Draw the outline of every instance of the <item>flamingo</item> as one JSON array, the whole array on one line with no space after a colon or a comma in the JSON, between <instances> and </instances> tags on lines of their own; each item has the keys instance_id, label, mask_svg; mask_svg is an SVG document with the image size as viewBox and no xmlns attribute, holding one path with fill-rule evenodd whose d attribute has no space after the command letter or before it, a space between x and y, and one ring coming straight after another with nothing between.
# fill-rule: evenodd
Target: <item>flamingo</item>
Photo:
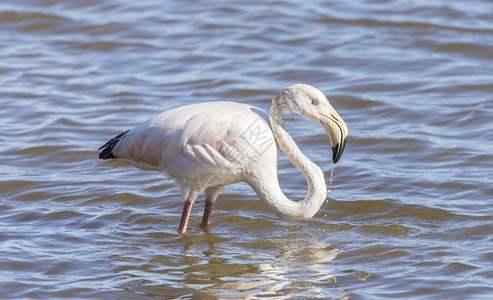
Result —
<instances>
[{"instance_id":1,"label":"flamingo","mask_svg":"<svg viewBox=\"0 0 493 300\"><path fill-rule=\"evenodd\" d=\"M204 191L206 200L201 226L204 231L210 230L210 219L214 204L223 186L239 182L247 182L269 208L282 219L293 220L309 219L317 213L326 198L327 190L322 170L303 154L285 128L284 123L285 110L290 109L307 119L321 124L328 135L333 152L332 159L334 164L338 162L345 148L348 132L347 126L320 90L307 84L294 84L283 89L272 101L270 113L250 105L232 102L206 102L179 107L161 113L131 130L123 132L110 140L100 148L99 159L125 158L137 168L158 170L167 173L179 185L184 203L178 234L185 234L192 206L197 197ZM308 194L303 200L291 201L283 194L278 181L277 170L279 155L279 147L296 167L305 175L308 186Z\"/></svg>"}]
</instances>

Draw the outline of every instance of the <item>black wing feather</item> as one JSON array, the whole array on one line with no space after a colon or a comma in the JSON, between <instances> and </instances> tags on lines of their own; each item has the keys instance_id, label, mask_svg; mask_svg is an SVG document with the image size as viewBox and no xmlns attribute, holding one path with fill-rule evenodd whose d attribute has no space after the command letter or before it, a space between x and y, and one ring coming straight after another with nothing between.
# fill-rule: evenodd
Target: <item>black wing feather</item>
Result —
<instances>
[{"instance_id":1,"label":"black wing feather","mask_svg":"<svg viewBox=\"0 0 493 300\"><path fill-rule=\"evenodd\" d=\"M126 131L116 136L110 140L98 149L99 150L103 149L99 154L99 159L109 159L116 158L112 151L116 144L120 141L123 136L129 132L130 131Z\"/></svg>"}]
</instances>

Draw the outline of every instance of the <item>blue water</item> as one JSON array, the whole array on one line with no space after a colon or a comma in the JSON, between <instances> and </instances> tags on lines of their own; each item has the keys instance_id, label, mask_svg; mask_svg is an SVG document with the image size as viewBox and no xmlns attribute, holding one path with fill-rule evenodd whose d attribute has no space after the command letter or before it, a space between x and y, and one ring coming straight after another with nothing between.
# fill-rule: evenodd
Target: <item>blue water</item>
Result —
<instances>
[{"instance_id":1,"label":"blue water","mask_svg":"<svg viewBox=\"0 0 493 300\"><path fill-rule=\"evenodd\" d=\"M23 0L0 4L0 182L0 285L3 298L197 298L321 298L362 299L407 298L485 299L493 294L492 208L493 116L493 29L491 22L493 7L489 1L313 1L309 3L290 1L219 2L211 1L77 1L63 2ZM185 104L221 100L250 103L268 111L271 99L285 86L302 81L322 89L349 127L349 141L341 160L335 167L327 201L315 217L304 222L281 221L265 206L246 183L226 187L213 213L211 233L199 230L204 201L194 204L188 235L176 235L182 204L177 186L162 173L141 171L122 162L99 164L97 149L110 138L165 110ZM288 112L287 128L305 154L322 168L329 184L332 168L330 143L321 126ZM283 190L290 199L302 199L306 194L306 180L282 155L278 172Z\"/></svg>"}]
</instances>

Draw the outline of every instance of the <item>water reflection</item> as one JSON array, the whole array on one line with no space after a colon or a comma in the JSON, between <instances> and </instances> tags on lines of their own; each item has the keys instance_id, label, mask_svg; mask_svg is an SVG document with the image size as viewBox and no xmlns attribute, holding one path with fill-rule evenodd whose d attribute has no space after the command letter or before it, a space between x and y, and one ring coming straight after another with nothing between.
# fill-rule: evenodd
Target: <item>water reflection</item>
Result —
<instances>
[{"instance_id":1,"label":"water reflection","mask_svg":"<svg viewBox=\"0 0 493 300\"><path fill-rule=\"evenodd\" d=\"M195 296L202 298L257 297L284 296L309 298L343 296L346 291L340 288L346 284L339 282L333 272L332 263L339 253L338 249L315 237L303 240L297 239L290 233L286 236L273 239L256 240L247 238L226 237L210 233L191 234L181 237L160 233L159 235L151 234L143 234L153 238L146 243L141 237L132 244L124 243L110 258L114 267L115 281L120 282L121 288L133 293L144 293L148 296L162 296L166 295Z\"/></svg>"},{"instance_id":2,"label":"water reflection","mask_svg":"<svg viewBox=\"0 0 493 300\"><path fill-rule=\"evenodd\" d=\"M212 234L206 234L207 238L194 237L186 240L184 248L182 262L187 266L181 269L184 277L183 288L196 289L198 293L216 298L227 298L233 295L245 297L252 296L258 297L271 296L281 296L318 297L335 296L329 294L332 287L338 287L336 278L332 273L331 263L340 251L324 241L280 239L260 242L219 238ZM250 249L246 253L245 249Z\"/></svg>"}]
</instances>

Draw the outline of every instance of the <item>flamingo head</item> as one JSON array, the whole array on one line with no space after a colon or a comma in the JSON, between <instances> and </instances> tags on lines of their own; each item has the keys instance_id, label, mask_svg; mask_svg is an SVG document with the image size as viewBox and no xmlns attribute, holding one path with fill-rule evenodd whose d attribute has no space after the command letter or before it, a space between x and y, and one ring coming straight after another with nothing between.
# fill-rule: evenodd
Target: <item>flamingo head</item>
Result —
<instances>
[{"instance_id":1,"label":"flamingo head","mask_svg":"<svg viewBox=\"0 0 493 300\"><path fill-rule=\"evenodd\" d=\"M338 162L342 155L346 144L348 133L348 129L344 121L339 115L322 92L315 87L305 84L296 84L286 87L280 94L286 107L291 109L303 117L307 119L321 124L324 128L329 137L333 152L332 160L334 164Z\"/></svg>"}]
</instances>

